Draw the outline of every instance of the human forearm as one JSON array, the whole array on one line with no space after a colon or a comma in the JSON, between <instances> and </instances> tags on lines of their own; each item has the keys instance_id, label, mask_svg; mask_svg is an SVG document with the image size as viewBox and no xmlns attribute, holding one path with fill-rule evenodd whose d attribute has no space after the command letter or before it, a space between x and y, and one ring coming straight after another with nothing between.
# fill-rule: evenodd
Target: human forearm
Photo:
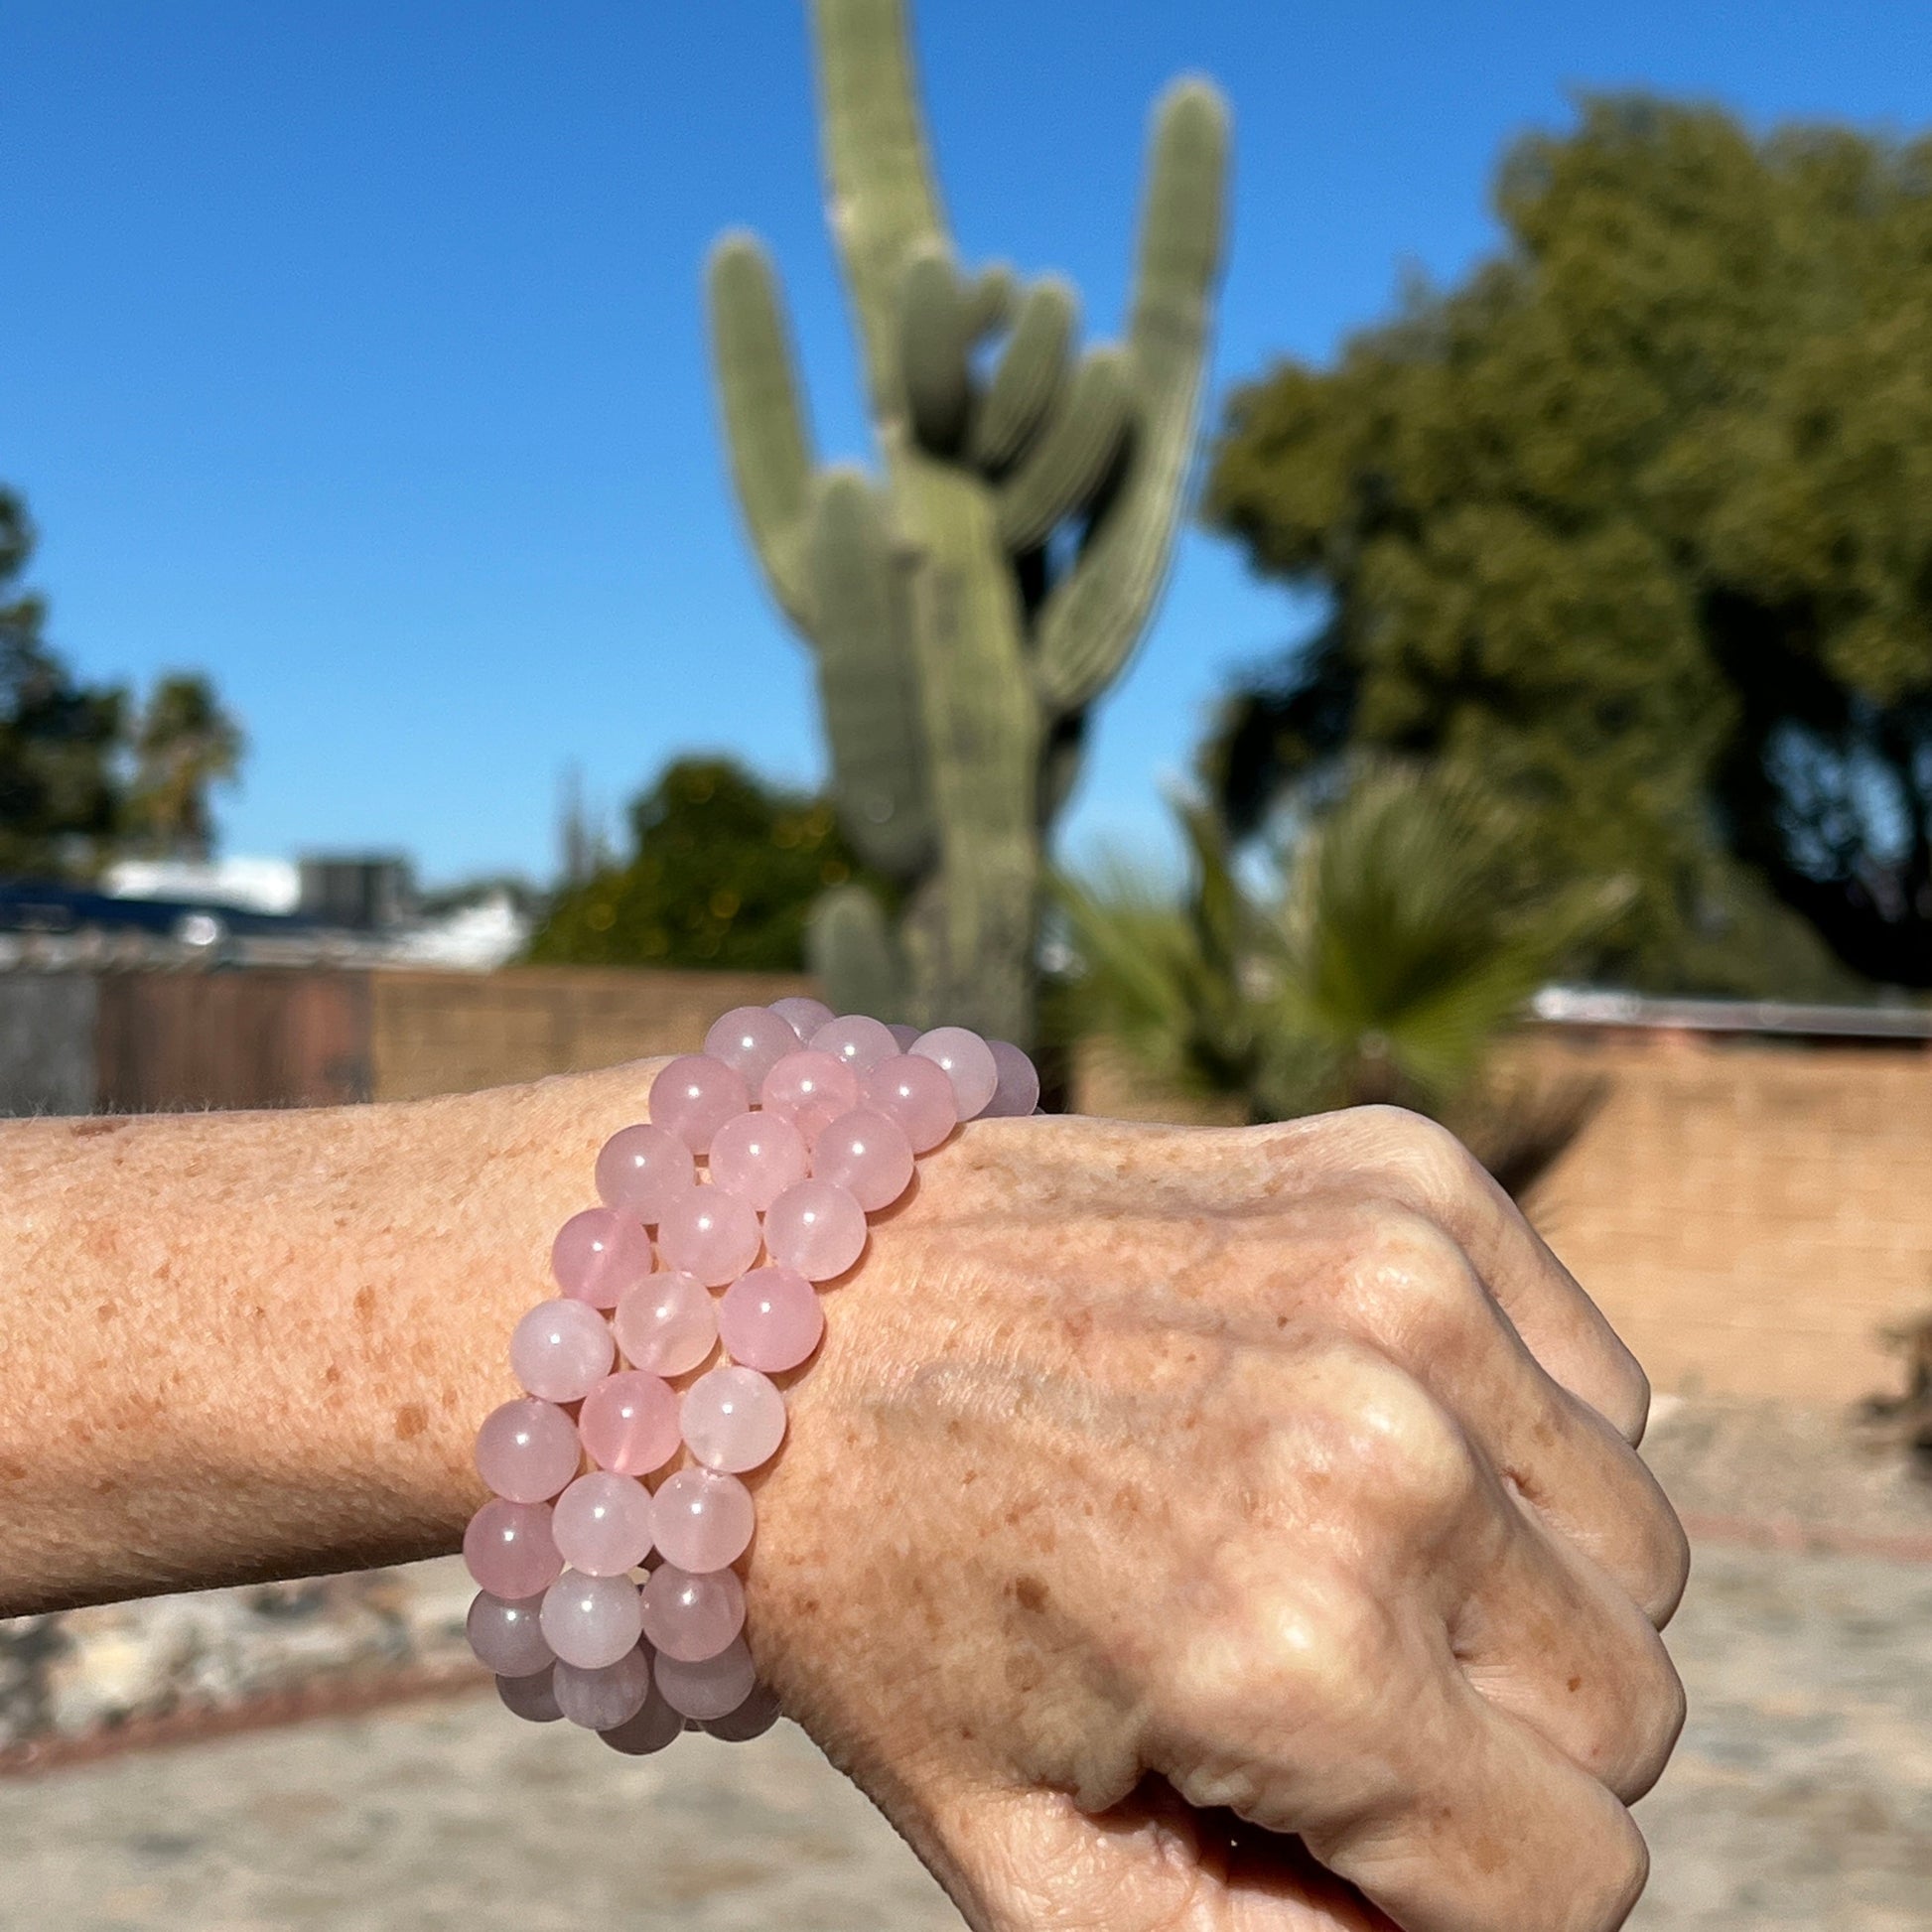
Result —
<instances>
[{"instance_id":1,"label":"human forearm","mask_svg":"<svg viewBox=\"0 0 1932 1932\"><path fill-rule=\"evenodd\" d=\"M652 1066L637 1066L431 1102L291 1113L17 1122L0 1127L0 1613L23 1613L137 1593L317 1573L452 1550L481 1492L469 1456L478 1418L512 1394L504 1343L517 1314L548 1292L548 1233L583 1201L594 1151L613 1129L642 1116Z\"/></svg>"}]
</instances>

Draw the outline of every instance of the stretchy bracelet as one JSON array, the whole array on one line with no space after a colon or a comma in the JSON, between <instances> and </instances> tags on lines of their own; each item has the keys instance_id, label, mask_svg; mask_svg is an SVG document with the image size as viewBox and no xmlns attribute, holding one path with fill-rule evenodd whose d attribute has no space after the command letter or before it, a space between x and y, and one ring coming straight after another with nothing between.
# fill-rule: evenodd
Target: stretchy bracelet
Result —
<instances>
[{"instance_id":1,"label":"stretchy bracelet","mask_svg":"<svg viewBox=\"0 0 1932 1932\"><path fill-rule=\"evenodd\" d=\"M771 1377L806 1364L825 1330L818 1290L856 1267L868 1241L867 1217L901 1197L916 1162L973 1117L1033 1114L1040 1086L1023 1051L952 1026L921 1033L797 998L729 1011L708 1032L704 1053L670 1060L652 1083L649 1123L622 1128L600 1150L594 1175L601 1204L574 1215L556 1235L550 1260L560 1294L529 1311L512 1333L509 1361L525 1396L494 1409L477 1433L476 1463L492 1496L468 1524L463 1553L480 1589L469 1616L469 1639L511 1713L537 1723L568 1718L629 1755L656 1751L687 1726L737 1740L758 1735L779 1716L775 1699L757 1680L744 1636L742 1566L754 1534L755 1501L742 1477L769 1462L786 1433L785 1399Z\"/></svg>"}]
</instances>

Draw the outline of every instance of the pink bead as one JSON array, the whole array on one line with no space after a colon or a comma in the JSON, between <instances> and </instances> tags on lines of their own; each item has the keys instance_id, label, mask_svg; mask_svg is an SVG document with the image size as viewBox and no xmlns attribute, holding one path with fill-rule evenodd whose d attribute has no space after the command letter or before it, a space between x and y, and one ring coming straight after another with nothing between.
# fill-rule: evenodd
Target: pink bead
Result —
<instances>
[{"instance_id":1,"label":"pink bead","mask_svg":"<svg viewBox=\"0 0 1932 1932\"><path fill-rule=\"evenodd\" d=\"M657 1688L671 1708L701 1722L724 1718L744 1704L756 1685L756 1671L742 1634L719 1655L697 1662L683 1662L659 1653L653 1662L653 1674Z\"/></svg>"},{"instance_id":2,"label":"pink bead","mask_svg":"<svg viewBox=\"0 0 1932 1932\"><path fill-rule=\"evenodd\" d=\"M797 1050L799 1036L788 1020L765 1007L749 1006L732 1009L715 1022L707 1034L704 1044L705 1053L735 1068L745 1079L751 1092L756 1093L768 1069L783 1055Z\"/></svg>"},{"instance_id":3,"label":"pink bead","mask_svg":"<svg viewBox=\"0 0 1932 1932\"><path fill-rule=\"evenodd\" d=\"M652 1688L650 1661L641 1649L633 1648L613 1664L589 1670L558 1662L553 1673L553 1693L563 1716L577 1725L600 1731L617 1728L637 1716L644 1706Z\"/></svg>"},{"instance_id":4,"label":"pink bead","mask_svg":"<svg viewBox=\"0 0 1932 1932\"><path fill-rule=\"evenodd\" d=\"M1038 1074L1031 1057L1013 1043L1000 1039L991 1039L987 1043L995 1062L998 1080L994 1094L980 1117L1030 1117L1037 1106L1040 1089Z\"/></svg>"},{"instance_id":5,"label":"pink bead","mask_svg":"<svg viewBox=\"0 0 1932 1932\"><path fill-rule=\"evenodd\" d=\"M689 1274L706 1287L722 1287L750 1268L758 1258L762 1238L757 1211L749 1201L721 1185L695 1187L664 1210L656 1241L663 1261L672 1270Z\"/></svg>"},{"instance_id":6,"label":"pink bead","mask_svg":"<svg viewBox=\"0 0 1932 1932\"><path fill-rule=\"evenodd\" d=\"M625 1755L642 1756L663 1749L683 1732L684 1721L682 1714L671 1709L652 1683L644 1705L637 1715L622 1725L598 1732L604 1742Z\"/></svg>"},{"instance_id":7,"label":"pink bead","mask_svg":"<svg viewBox=\"0 0 1932 1932\"><path fill-rule=\"evenodd\" d=\"M538 1595L557 1580L564 1567L551 1534L551 1511L548 1506L493 1499L476 1512L466 1529L462 1552L471 1575L482 1588L501 1598L518 1599Z\"/></svg>"},{"instance_id":8,"label":"pink bead","mask_svg":"<svg viewBox=\"0 0 1932 1932\"><path fill-rule=\"evenodd\" d=\"M769 1010L790 1025L801 1041L808 1040L817 1031L836 1018L831 1008L818 1000L801 996L790 996L771 1003Z\"/></svg>"},{"instance_id":9,"label":"pink bead","mask_svg":"<svg viewBox=\"0 0 1932 1932\"><path fill-rule=\"evenodd\" d=\"M680 1431L695 1459L709 1469L737 1474L758 1467L775 1452L784 1435L785 1414L782 1396L764 1375L747 1367L727 1365L706 1372L685 1392L680 1407Z\"/></svg>"},{"instance_id":10,"label":"pink bead","mask_svg":"<svg viewBox=\"0 0 1932 1932\"><path fill-rule=\"evenodd\" d=\"M889 1023L888 1029L896 1043L897 1052L901 1053L907 1052L922 1031L919 1027L904 1023Z\"/></svg>"},{"instance_id":11,"label":"pink bead","mask_svg":"<svg viewBox=\"0 0 1932 1932\"><path fill-rule=\"evenodd\" d=\"M714 1138L708 1160L712 1181L745 1199L756 1210L762 1213L779 1193L809 1174L811 1161L802 1136L788 1120L763 1111L740 1115L724 1125Z\"/></svg>"},{"instance_id":12,"label":"pink bead","mask_svg":"<svg viewBox=\"0 0 1932 1932\"><path fill-rule=\"evenodd\" d=\"M733 1563L749 1548L755 1528L755 1506L749 1490L737 1477L701 1468L685 1468L666 1478L653 1495L653 1542L667 1561L691 1573L721 1570Z\"/></svg>"},{"instance_id":13,"label":"pink bead","mask_svg":"<svg viewBox=\"0 0 1932 1932\"><path fill-rule=\"evenodd\" d=\"M727 1290L717 1306L720 1336L735 1363L768 1373L780 1372L802 1364L817 1346L825 1328L823 1311L811 1284L795 1271L779 1266L764 1266L745 1274Z\"/></svg>"},{"instance_id":14,"label":"pink bead","mask_svg":"<svg viewBox=\"0 0 1932 1932\"><path fill-rule=\"evenodd\" d=\"M565 1222L554 1240L551 1257L552 1272L565 1295L599 1309L611 1309L625 1291L649 1275L653 1266L650 1240L639 1220L606 1206L582 1211Z\"/></svg>"},{"instance_id":15,"label":"pink bead","mask_svg":"<svg viewBox=\"0 0 1932 1932\"><path fill-rule=\"evenodd\" d=\"M793 1186L775 1201L765 1217L764 1239L771 1258L817 1283L830 1280L852 1268L864 1251L867 1235L864 1211L850 1191L825 1180L812 1178Z\"/></svg>"},{"instance_id":16,"label":"pink bead","mask_svg":"<svg viewBox=\"0 0 1932 1932\"><path fill-rule=\"evenodd\" d=\"M706 1054L673 1058L656 1076L649 1095L652 1122L678 1136L694 1154L705 1154L718 1127L751 1105L751 1091L744 1075L723 1061Z\"/></svg>"},{"instance_id":17,"label":"pink bead","mask_svg":"<svg viewBox=\"0 0 1932 1932\"><path fill-rule=\"evenodd\" d=\"M609 1322L584 1302L560 1298L538 1305L517 1323L510 1341L510 1362L519 1382L532 1395L557 1403L581 1400L612 1367L616 1351Z\"/></svg>"},{"instance_id":18,"label":"pink bead","mask_svg":"<svg viewBox=\"0 0 1932 1932\"><path fill-rule=\"evenodd\" d=\"M688 1573L667 1563L659 1567L646 1582L639 1596L645 1637L657 1651L680 1661L694 1662L718 1655L738 1636L745 1620L745 1596L739 1577L730 1569L698 1574Z\"/></svg>"},{"instance_id":19,"label":"pink bead","mask_svg":"<svg viewBox=\"0 0 1932 1932\"><path fill-rule=\"evenodd\" d=\"M908 1054L885 1060L867 1074L863 1082L863 1103L895 1120L905 1134L915 1154L924 1154L939 1146L959 1123L958 1105L950 1079L930 1058Z\"/></svg>"},{"instance_id":20,"label":"pink bead","mask_svg":"<svg viewBox=\"0 0 1932 1932\"><path fill-rule=\"evenodd\" d=\"M479 1430L475 1448L476 1465L485 1484L497 1495L519 1503L540 1503L556 1495L577 1473L582 1453L577 1432L568 1415L551 1403L527 1399L503 1404L489 1414Z\"/></svg>"},{"instance_id":21,"label":"pink bead","mask_svg":"<svg viewBox=\"0 0 1932 1932\"><path fill-rule=\"evenodd\" d=\"M539 1618L543 1634L559 1660L589 1670L614 1664L635 1645L642 1629L637 1587L623 1577L592 1577L567 1569L544 1594Z\"/></svg>"},{"instance_id":22,"label":"pink bead","mask_svg":"<svg viewBox=\"0 0 1932 1932\"><path fill-rule=\"evenodd\" d=\"M521 1677L547 1670L554 1659L539 1626L540 1595L508 1600L482 1590L472 1603L466 1626L469 1644L481 1663L498 1676Z\"/></svg>"},{"instance_id":23,"label":"pink bead","mask_svg":"<svg viewBox=\"0 0 1932 1932\"><path fill-rule=\"evenodd\" d=\"M577 1431L583 1448L601 1468L625 1477L642 1476L662 1466L678 1449L677 1398L664 1380L654 1374L629 1369L605 1378L586 1397L578 1414Z\"/></svg>"},{"instance_id":24,"label":"pink bead","mask_svg":"<svg viewBox=\"0 0 1932 1932\"><path fill-rule=\"evenodd\" d=\"M498 1675L495 1686L501 1702L513 1715L526 1721L540 1724L559 1721L563 1714L554 1694L553 1667L546 1667L537 1673L514 1676Z\"/></svg>"},{"instance_id":25,"label":"pink bead","mask_svg":"<svg viewBox=\"0 0 1932 1932\"><path fill-rule=\"evenodd\" d=\"M676 1376L696 1367L708 1357L716 1341L715 1302L702 1283L690 1275L668 1270L653 1276L619 1303L613 1325L624 1358L634 1368L660 1376Z\"/></svg>"},{"instance_id":26,"label":"pink bead","mask_svg":"<svg viewBox=\"0 0 1932 1932\"><path fill-rule=\"evenodd\" d=\"M579 1477L566 1488L553 1507L552 1536L565 1565L592 1578L620 1577L642 1563L651 1547L652 1512L649 1492L634 1478L600 1470Z\"/></svg>"},{"instance_id":27,"label":"pink bead","mask_svg":"<svg viewBox=\"0 0 1932 1932\"><path fill-rule=\"evenodd\" d=\"M759 1094L763 1110L793 1123L808 1145L824 1125L858 1103L858 1077L853 1069L830 1055L806 1049L784 1056L766 1076Z\"/></svg>"},{"instance_id":28,"label":"pink bead","mask_svg":"<svg viewBox=\"0 0 1932 1932\"><path fill-rule=\"evenodd\" d=\"M769 1730L782 1714L775 1694L761 1683L755 1683L752 1692L736 1709L722 1718L703 1722L703 1727L706 1732L723 1740L735 1742L750 1741Z\"/></svg>"},{"instance_id":29,"label":"pink bead","mask_svg":"<svg viewBox=\"0 0 1932 1932\"><path fill-rule=\"evenodd\" d=\"M595 1177L598 1194L608 1207L619 1210L640 1222L654 1225L664 1206L695 1182L692 1150L678 1137L659 1125L639 1124L621 1129L607 1141L596 1159Z\"/></svg>"},{"instance_id":30,"label":"pink bead","mask_svg":"<svg viewBox=\"0 0 1932 1932\"><path fill-rule=\"evenodd\" d=\"M892 1032L885 1024L864 1015L840 1016L814 1034L809 1043L811 1050L824 1053L845 1063L857 1073L862 1073L883 1059L897 1054L899 1049Z\"/></svg>"},{"instance_id":31,"label":"pink bead","mask_svg":"<svg viewBox=\"0 0 1932 1932\"><path fill-rule=\"evenodd\" d=\"M921 1035L909 1050L911 1055L929 1058L945 1072L952 1084L961 1121L978 1117L991 1101L998 1085L998 1068L993 1054L983 1037L967 1029L943 1026Z\"/></svg>"},{"instance_id":32,"label":"pink bead","mask_svg":"<svg viewBox=\"0 0 1932 1932\"><path fill-rule=\"evenodd\" d=\"M843 1115L826 1127L814 1145L812 1159L813 1175L847 1189L866 1212L880 1211L898 1199L912 1178L914 1155L906 1134L893 1119L877 1110L862 1107Z\"/></svg>"}]
</instances>

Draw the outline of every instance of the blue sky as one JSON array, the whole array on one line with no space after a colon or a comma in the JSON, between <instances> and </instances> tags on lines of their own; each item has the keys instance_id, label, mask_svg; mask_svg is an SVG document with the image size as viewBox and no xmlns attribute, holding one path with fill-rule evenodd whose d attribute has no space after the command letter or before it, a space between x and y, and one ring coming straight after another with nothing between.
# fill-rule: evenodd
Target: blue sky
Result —
<instances>
[{"instance_id":1,"label":"blue sky","mask_svg":"<svg viewBox=\"0 0 1932 1932\"><path fill-rule=\"evenodd\" d=\"M143 680L165 666L207 666L250 731L247 780L221 813L231 851L403 845L433 881L492 869L550 870L559 772L572 759L614 807L678 749L735 746L777 774L809 780L820 767L806 662L767 605L742 544L715 434L697 291L702 251L730 223L761 229L784 267L820 439L829 456L865 453L856 367L820 207L803 13L794 0L472 1L11 0L0 48L0 478L25 490L44 533L34 581L53 598L56 641L89 677ZM1571 89L1634 85L1724 100L1755 122L1831 116L1906 133L1932 122L1932 5L1796 0L1767 4L1289 4L1287 0L925 0L916 28L941 175L963 253L1071 273L1098 334L1121 315L1147 103L1171 73L1195 67L1218 77L1236 107L1237 186L1212 396L1284 352L1316 357L1387 309L1405 268L1451 278L1495 241L1485 192L1498 151L1526 127L1565 125ZM1105 711L1067 840L1165 841L1160 778L1182 767L1224 674L1295 634L1299 614L1215 538L1189 530L1159 622Z\"/></svg>"}]
</instances>

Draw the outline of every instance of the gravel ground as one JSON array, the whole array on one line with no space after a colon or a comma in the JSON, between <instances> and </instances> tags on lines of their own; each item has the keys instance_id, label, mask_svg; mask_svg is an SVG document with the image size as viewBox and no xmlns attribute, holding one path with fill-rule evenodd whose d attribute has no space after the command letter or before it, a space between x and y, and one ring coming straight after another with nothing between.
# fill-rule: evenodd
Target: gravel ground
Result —
<instances>
[{"instance_id":1,"label":"gravel ground","mask_svg":"<svg viewBox=\"0 0 1932 1932\"><path fill-rule=\"evenodd\" d=\"M519 1725L487 1700L461 1700L307 1725L0 1783L0 1932L578 1932L587 1921L648 1932L930 1932L961 1923L906 1849L790 1725L738 1748L691 1736L660 1758L628 1763L565 1728ZM1653 1885L1632 1923L1641 1932L1932 1932L1932 1565L1707 1546L1671 1640L1691 1691L1692 1719L1672 1771L1638 1813L1656 1853Z\"/></svg>"}]
</instances>

